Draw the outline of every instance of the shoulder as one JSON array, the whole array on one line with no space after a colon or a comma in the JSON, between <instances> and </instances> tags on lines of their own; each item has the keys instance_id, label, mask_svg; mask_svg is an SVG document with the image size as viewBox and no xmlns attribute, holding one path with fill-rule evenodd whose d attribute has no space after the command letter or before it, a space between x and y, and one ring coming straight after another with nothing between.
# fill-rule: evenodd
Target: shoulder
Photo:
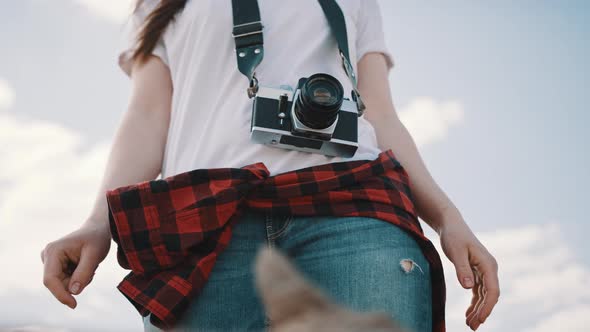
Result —
<instances>
[{"instance_id":1,"label":"shoulder","mask_svg":"<svg viewBox=\"0 0 590 332\"><path fill-rule=\"evenodd\" d=\"M378 13L380 13L380 6L378 0L362 0L364 1L360 1L359 9L365 16L369 16L374 15Z\"/></svg>"},{"instance_id":2,"label":"shoulder","mask_svg":"<svg viewBox=\"0 0 590 332\"><path fill-rule=\"evenodd\" d=\"M380 15L380 8L378 0L338 0L337 2L341 8L345 16L347 16L352 19L355 24L365 24L372 19L375 15Z\"/></svg>"}]
</instances>

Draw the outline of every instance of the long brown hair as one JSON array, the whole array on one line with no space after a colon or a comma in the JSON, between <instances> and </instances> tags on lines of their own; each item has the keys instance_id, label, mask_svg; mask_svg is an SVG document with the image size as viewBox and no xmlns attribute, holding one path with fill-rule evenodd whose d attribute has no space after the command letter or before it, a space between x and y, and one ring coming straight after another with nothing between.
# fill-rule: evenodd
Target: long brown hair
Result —
<instances>
[{"instance_id":1,"label":"long brown hair","mask_svg":"<svg viewBox=\"0 0 590 332\"><path fill-rule=\"evenodd\" d=\"M165 29L176 14L184 8L188 0L160 0L158 5L154 9L146 18L142 27L137 36L137 40L138 46L132 56L132 60L139 60L140 62L144 62L152 52ZM135 12L139 9L143 2L143 0L137 0L135 7Z\"/></svg>"}]
</instances>

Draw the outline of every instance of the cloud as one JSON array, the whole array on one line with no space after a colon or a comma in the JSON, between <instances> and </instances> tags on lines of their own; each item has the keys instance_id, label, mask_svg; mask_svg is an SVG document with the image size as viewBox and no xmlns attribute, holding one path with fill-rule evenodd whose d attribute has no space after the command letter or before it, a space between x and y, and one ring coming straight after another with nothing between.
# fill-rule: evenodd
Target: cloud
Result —
<instances>
[{"instance_id":1,"label":"cloud","mask_svg":"<svg viewBox=\"0 0 590 332\"><path fill-rule=\"evenodd\" d=\"M10 84L6 81L1 78L0 79L0 111L2 110L11 108L14 104L16 98L16 94L14 90Z\"/></svg>"},{"instance_id":2,"label":"cloud","mask_svg":"<svg viewBox=\"0 0 590 332\"><path fill-rule=\"evenodd\" d=\"M82 330L89 325L98 330L141 330L141 317L115 287L127 272L118 266L113 245L108 256L99 266L92 282L77 299L79 305L73 310L59 302L43 285L43 265L40 258L40 252L48 242L55 240L73 231L80 225L90 212L108 155L109 145L105 142L85 147L82 135L58 124L17 116L11 113L0 113L0 154L2 158L0 165L0 246L0 261L3 271L0 275L0 298L11 306L3 306L0 312L0 329L7 327L24 326L28 329L71 328Z\"/></svg>"},{"instance_id":3,"label":"cloud","mask_svg":"<svg viewBox=\"0 0 590 332\"><path fill-rule=\"evenodd\" d=\"M590 304L582 305L565 308L556 312L541 320L534 328L525 330L525 332L552 332L556 331L579 332L584 332L588 331L588 326L590 326Z\"/></svg>"},{"instance_id":4,"label":"cloud","mask_svg":"<svg viewBox=\"0 0 590 332\"><path fill-rule=\"evenodd\" d=\"M131 13L133 6L134 0L74 0L78 3L84 6L92 13L96 15L117 23L125 21L126 17Z\"/></svg>"},{"instance_id":5,"label":"cloud","mask_svg":"<svg viewBox=\"0 0 590 332\"><path fill-rule=\"evenodd\" d=\"M462 105L456 101L437 102L433 98L427 97L420 97L413 100L407 105L401 108L398 113L400 119L411 134L414 140L418 146L422 146L444 139L447 135L450 128L463 122L464 118L464 113Z\"/></svg>"}]
</instances>

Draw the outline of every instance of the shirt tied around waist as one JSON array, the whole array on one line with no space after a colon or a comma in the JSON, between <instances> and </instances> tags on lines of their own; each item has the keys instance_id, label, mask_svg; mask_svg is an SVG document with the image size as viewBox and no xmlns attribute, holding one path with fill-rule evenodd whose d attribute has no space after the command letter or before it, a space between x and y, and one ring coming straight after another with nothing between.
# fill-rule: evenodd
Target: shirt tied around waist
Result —
<instances>
[{"instance_id":1,"label":"shirt tied around waist","mask_svg":"<svg viewBox=\"0 0 590 332\"><path fill-rule=\"evenodd\" d=\"M245 209L299 216L366 216L384 220L410 233L417 241L430 264L432 291L433 332L445 332L445 285L442 264L438 253L421 228L412 196L409 176L391 150L382 151L375 160L355 160L318 165L269 176L269 171L262 162L247 165L240 168L221 168L197 169L160 179L120 187L106 192L109 209L109 223L113 239L117 245L117 259L120 266L131 271L116 287L135 307L143 317L152 312L151 323L162 329L172 328L204 286L219 254L227 247L231 238L233 223L238 222Z\"/></svg>"}]
</instances>

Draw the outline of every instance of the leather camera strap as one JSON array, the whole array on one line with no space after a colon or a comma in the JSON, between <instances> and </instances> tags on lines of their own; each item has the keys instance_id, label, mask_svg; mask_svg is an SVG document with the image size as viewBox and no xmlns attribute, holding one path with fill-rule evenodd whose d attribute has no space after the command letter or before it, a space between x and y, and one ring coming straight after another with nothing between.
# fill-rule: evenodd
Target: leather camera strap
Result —
<instances>
[{"instance_id":1,"label":"leather camera strap","mask_svg":"<svg viewBox=\"0 0 590 332\"><path fill-rule=\"evenodd\" d=\"M259 9L257 0L232 0L233 20L233 27L232 34L235 40L238 69L249 79L250 83L248 90L248 94L250 98L254 97L257 91L258 85L258 81L255 74L255 70L262 60L264 55L262 26ZM345 19L342 10L335 0L318 0L327 20L333 35L337 42L344 70L353 87L352 95L353 99L357 104L358 111L358 117L362 116L365 106L358 91L357 81L353 67L350 62L349 47Z\"/></svg>"}]
</instances>

